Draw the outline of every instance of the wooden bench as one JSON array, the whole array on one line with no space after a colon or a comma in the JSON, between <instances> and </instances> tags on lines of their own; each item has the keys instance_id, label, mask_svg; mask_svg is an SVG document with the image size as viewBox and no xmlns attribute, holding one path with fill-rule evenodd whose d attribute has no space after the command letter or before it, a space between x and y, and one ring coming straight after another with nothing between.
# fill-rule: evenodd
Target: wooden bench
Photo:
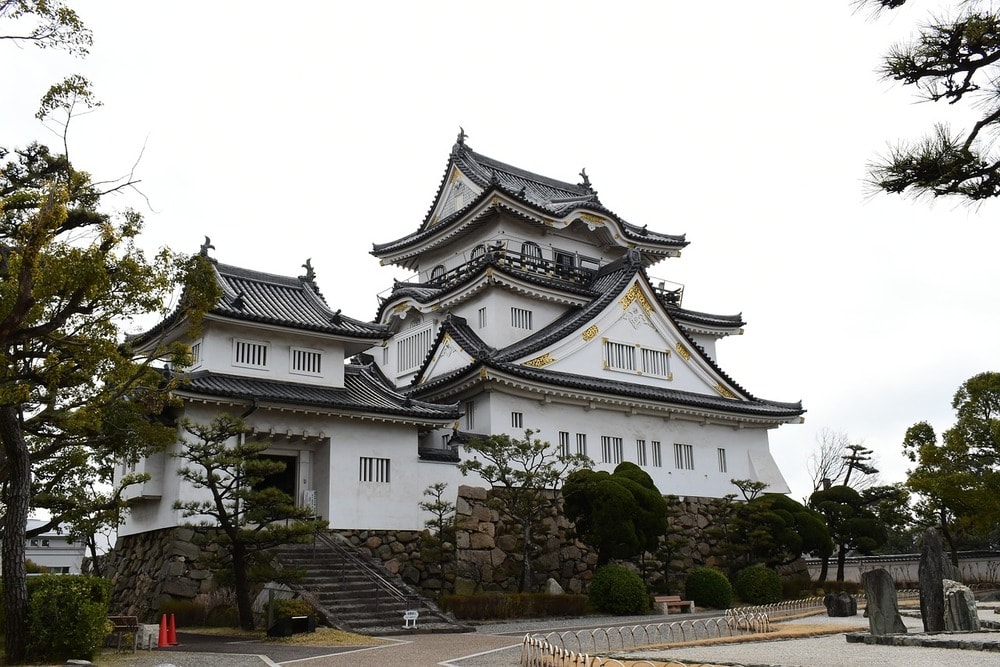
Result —
<instances>
[{"instance_id":1,"label":"wooden bench","mask_svg":"<svg viewBox=\"0 0 1000 667\"><path fill-rule=\"evenodd\" d=\"M108 619L114 627L109 638L114 636L117 640L116 650L123 651L123 645L128 635L128 643L131 644L131 649L134 654L139 642L139 627L138 618L134 616L109 616Z\"/></svg>"},{"instance_id":2,"label":"wooden bench","mask_svg":"<svg viewBox=\"0 0 1000 667\"><path fill-rule=\"evenodd\" d=\"M672 610L676 610L675 613L694 613L694 602L683 600L677 595L659 595L654 597L654 601L661 612L666 615L670 614Z\"/></svg>"}]
</instances>

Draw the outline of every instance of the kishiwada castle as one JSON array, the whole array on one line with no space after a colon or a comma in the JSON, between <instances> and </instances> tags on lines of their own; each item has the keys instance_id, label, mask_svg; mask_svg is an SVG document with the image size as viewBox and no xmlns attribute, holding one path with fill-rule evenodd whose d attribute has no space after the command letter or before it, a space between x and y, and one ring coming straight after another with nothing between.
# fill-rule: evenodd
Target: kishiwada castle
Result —
<instances>
[{"instance_id":1,"label":"kishiwada castle","mask_svg":"<svg viewBox=\"0 0 1000 667\"><path fill-rule=\"evenodd\" d=\"M601 201L584 173L576 184L536 174L482 155L466 144L464 132L453 146L428 214L403 238L375 243L371 252L379 261L414 273L384 292L370 321L340 312L334 295L321 294L310 262L281 276L223 263L225 251L204 246L222 294L191 344L194 362L176 393L180 416L205 424L221 413L244 417L251 439L268 443L266 454L286 462L285 472L270 480L338 529L419 530L430 516L418 506L428 485L444 481L452 497L460 485L483 485L459 472L464 443L491 433L523 437L528 428L560 451L587 453L603 471L629 460L646 471L665 495L719 497L733 492L732 478L763 481L771 492L790 491L769 450L769 430L803 420L803 405L757 398L724 371L716 354L717 340L743 332L743 317L687 309L682 287L650 275L669 277L669 265L688 243L686 238L625 221ZM118 537L176 528L189 522L173 504L200 494L178 476L180 442L118 473L148 472L149 480L126 490L130 509ZM179 311L134 339L140 349L166 340L187 339L190 324Z\"/></svg>"}]
</instances>

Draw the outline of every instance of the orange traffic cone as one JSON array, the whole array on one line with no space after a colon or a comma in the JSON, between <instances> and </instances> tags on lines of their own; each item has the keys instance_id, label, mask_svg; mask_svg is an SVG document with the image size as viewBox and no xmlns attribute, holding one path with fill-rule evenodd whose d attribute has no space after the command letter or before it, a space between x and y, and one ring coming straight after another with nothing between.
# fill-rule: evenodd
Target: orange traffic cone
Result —
<instances>
[{"instance_id":1,"label":"orange traffic cone","mask_svg":"<svg viewBox=\"0 0 1000 667\"><path fill-rule=\"evenodd\" d=\"M172 612L169 617L168 634L168 641L171 646L177 645L178 644L176 636L175 617Z\"/></svg>"},{"instance_id":2,"label":"orange traffic cone","mask_svg":"<svg viewBox=\"0 0 1000 667\"><path fill-rule=\"evenodd\" d=\"M167 618L165 613L161 617L157 647L162 648L169 646L167 623Z\"/></svg>"}]
</instances>

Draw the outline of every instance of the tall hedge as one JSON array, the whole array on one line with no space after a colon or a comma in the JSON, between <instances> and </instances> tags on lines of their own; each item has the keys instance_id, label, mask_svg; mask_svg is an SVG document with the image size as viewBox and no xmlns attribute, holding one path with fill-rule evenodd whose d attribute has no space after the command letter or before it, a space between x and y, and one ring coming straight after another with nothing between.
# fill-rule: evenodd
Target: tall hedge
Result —
<instances>
[{"instance_id":1,"label":"tall hedge","mask_svg":"<svg viewBox=\"0 0 1000 667\"><path fill-rule=\"evenodd\" d=\"M107 618L110 592L109 582L102 578L87 576L43 575L32 579L30 589L28 626L29 636L28 652L32 659L41 662L64 662L70 659L92 659L108 634Z\"/></svg>"}]
</instances>

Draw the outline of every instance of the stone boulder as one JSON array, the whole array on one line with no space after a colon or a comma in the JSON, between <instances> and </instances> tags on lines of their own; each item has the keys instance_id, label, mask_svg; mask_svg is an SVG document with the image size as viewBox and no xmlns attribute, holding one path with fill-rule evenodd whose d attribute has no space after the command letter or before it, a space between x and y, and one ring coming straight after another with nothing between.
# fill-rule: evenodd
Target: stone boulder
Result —
<instances>
[{"instance_id":1,"label":"stone boulder","mask_svg":"<svg viewBox=\"0 0 1000 667\"><path fill-rule=\"evenodd\" d=\"M897 595L892 577L885 569L881 568L862 573L862 582L865 589L867 601L866 611L869 622L870 631L873 636L880 636L890 634L900 634L908 632L899 614Z\"/></svg>"},{"instance_id":2,"label":"stone boulder","mask_svg":"<svg viewBox=\"0 0 1000 667\"><path fill-rule=\"evenodd\" d=\"M943 579L944 615L944 626L947 631L962 632L978 632L981 628L975 598L970 588L958 582L948 579Z\"/></svg>"},{"instance_id":3,"label":"stone boulder","mask_svg":"<svg viewBox=\"0 0 1000 667\"><path fill-rule=\"evenodd\" d=\"M846 592L842 591L836 594L832 593L827 594L824 598L824 603L829 617L849 617L857 615L857 603L855 597Z\"/></svg>"},{"instance_id":4,"label":"stone boulder","mask_svg":"<svg viewBox=\"0 0 1000 667\"><path fill-rule=\"evenodd\" d=\"M545 589L545 593L550 594L561 595L565 593L565 591L561 585L555 579L551 577L547 579Z\"/></svg>"}]
</instances>

